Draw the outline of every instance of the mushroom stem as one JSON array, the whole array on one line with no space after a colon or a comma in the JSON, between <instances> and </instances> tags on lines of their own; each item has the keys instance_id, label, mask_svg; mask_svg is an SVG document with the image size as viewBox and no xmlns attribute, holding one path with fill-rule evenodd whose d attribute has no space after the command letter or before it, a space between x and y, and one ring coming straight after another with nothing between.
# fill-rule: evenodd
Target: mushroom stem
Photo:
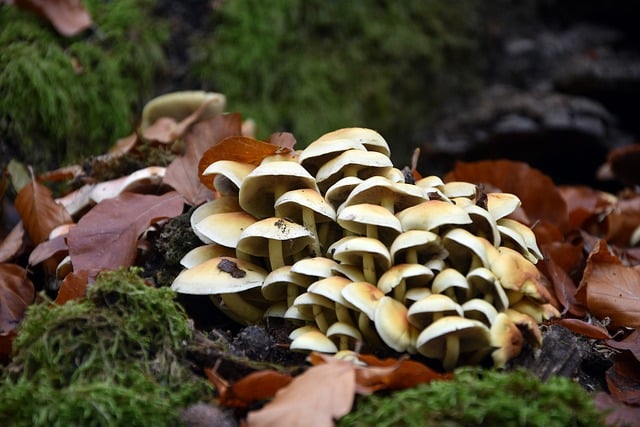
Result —
<instances>
[{"instance_id":1,"label":"mushroom stem","mask_svg":"<svg viewBox=\"0 0 640 427\"><path fill-rule=\"evenodd\" d=\"M418 259L418 252L415 248L411 248L406 251L406 263L409 264L419 264Z\"/></svg>"},{"instance_id":2,"label":"mushroom stem","mask_svg":"<svg viewBox=\"0 0 640 427\"><path fill-rule=\"evenodd\" d=\"M375 267L375 263L373 255L369 254L363 254L363 273L365 280L371 284L375 285L377 283L377 279Z\"/></svg>"},{"instance_id":3,"label":"mushroom stem","mask_svg":"<svg viewBox=\"0 0 640 427\"><path fill-rule=\"evenodd\" d=\"M231 311L241 318L246 320L246 322L251 324L260 322L263 317L263 310L260 309L248 303L241 297L239 293L222 293L220 296L222 301L228 308Z\"/></svg>"},{"instance_id":4,"label":"mushroom stem","mask_svg":"<svg viewBox=\"0 0 640 427\"><path fill-rule=\"evenodd\" d=\"M326 333L327 329L328 329L329 325L322 307L318 305L314 305L312 310L313 310L314 319L319 329L324 333Z\"/></svg>"},{"instance_id":5,"label":"mushroom stem","mask_svg":"<svg viewBox=\"0 0 640 427\"><path fill-rule=\"evenodd\" d=\"M288 283L287 286L287 306L290 307L293 305L295 299L299 294L297 285L293 283Z\"/></svg>"},{"instance_id":6,"label":"mushroom stem","mask_svg":"<svg viewBox=\"0 0 640 427\"><path fill-rule=\"evenodd\" d=\"M283 253L282 242L276 239L269 239L268 245L269 259L272 271L276 269L285 265Z\"/></svg>"},{"instance_id":7,"label":"mushroom stem","mask_svg":"<svg viewBox=\"0 0 640 427\"><path fill-rule=\"evenodd\" d=\"M458 361L460 347L459 338L453 333L449 333L446 338L445 349L445 354L442 361L443 367L446 371L452 371L455 367Z\"/></svg>"},{"instance_id":8,"label":"mushroom stem","mask_svg":"<svg viewBox=\"0 0 640 427\"><path fill-rule=\"evenodd\" d=\"M366 227L366 236L371 238L378 239L378 227L374 225L370 224L367 224Z\"/></svg>"},{"instance_id":9,"label":"mushroom stem","mask_svg":"<svg viewBox=\"0 0 640 427\"><path fill-rule=\"evenodd\" d=\"M312 209L306 208L302 208L302 214L303 226L311 233L313 240L312 246L312 250L315 256L321 256L322 254L320 246L320 242L316 225L315 218L315 214Z\"/></svg>"},{"instance_id":10,"label":"mushroom stem","mask_svg":"<svg viewBox=\"0 0 640 427\"><path fill-rule=\"evenodd\" d=\"M393 289L393 293L394 299L398 300L399 301L404 302L406 291L406 280L402 279L399 284L394 287Z\"/></svg>"},{"instance_id":11,"label":"mushroom stem","mask_svg":"<svg viewBox=\"0 0 640 427\"><path fill-rule=\"evenodd\" d=\"M381 206L388 210L390 213L395 214L394 200L393 196L386 196L388 197L383 197L380 201L380 206Z\"/></svg>"},{"instance_id":12,"label":"mushroom stem","mask_svg":"<svg viewBox=\"0 0 640 427\"><path fill-rule=\"evenodd\" d=\"M342 304L336 303L335 305L335 309L337 320L351 325L353 322L348 308Z\"/></svg>"}]
</instances>

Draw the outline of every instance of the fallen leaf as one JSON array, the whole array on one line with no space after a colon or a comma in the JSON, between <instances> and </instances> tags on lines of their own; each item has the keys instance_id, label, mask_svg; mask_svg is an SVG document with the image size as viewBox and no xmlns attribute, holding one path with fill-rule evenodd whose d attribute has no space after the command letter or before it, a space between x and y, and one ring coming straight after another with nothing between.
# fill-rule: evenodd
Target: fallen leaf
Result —
<instances>
[{"instance_id":1,"label":"fallen leaf","mask_svg":"<svg viewBox=\"0 0 640 427\"><path fill-rule=\"evenodd\" d=\"M603 325L594 323L587 322L581 319L571 318L561 318L555 322L578 334L580 334L593 339L609 339L611 336L608 331Z\"/></svg>"},{"instance_id":2,"label":"fallen leaf","mask_svg":"<svg viewBox=\"0 0 640 427\"><path fill-rule=\"evenodd\" d=\"M18 222L4 239L0 243L0 263L7 262L20 255L24 247L25 239L25 231L22 222Z\"/></svg>"},{"instance_id":3,"label":"fallen leaf","mask_svg":"<svg viewBox=\"0 0 640 427\"><path fill-rule=\"evenodd\" d=\"M105 200L94 207L78 221L78 222L69 232L67 239L72 264L75 271L86 270L90 272L88 277L92 278L101 270L115 270L133 265L136 257L137 244L139 236L153 223L164 218L171 218L181 214L184 206L184 198L176 192L169 192L160 196L131 193L124 193L115 198Z\"/></svg>"},{"instance_id":4,"label":"fallen leaf","mask_svg":"<svg viewBox=\"0 0 640 427\"><path fill-rule=\"evenodd\" d=\"M584 274L576 292L577 301L586 306L589 312L601 319L610 318L610 327L628 327L635 328L640 327L640 271L633 268L622 265L620 259L609 251L605 240L600 240L599 244L589 254Z\"/></svg>"},{"instance_id":5,"label":"fallen leaf","mask_svg":"<svg viewBox=\"0 0 640 427\"><path fill-rule=\"evenodd\" d=\"M640 407L627 405L614 399L608 392L598 392L594 398L594 403L597 409L607 413L606 419L605 421L607 426L633 426L637 424L637 420L640 419Z\"/></svg>"},{"instance_id":6,"label":"fallen leaf","mask_svg":"<svg viewBox=\"0 0 640 427\"><path fill-rule=\"evenodd\" d=\"M359 359L369 366L361 366L357 367L356 376L358 384L363 385L368 384L370 387L377 383L376 389L398 390L415 387L417 385L423 383L428 383L434 380L449 380L453 376L449 373L442 374L419 362L406 358L396 359L390 358L382 360L372 355L359 355ZM379 376L378 372L373 369L377 367L390 367L394 369L388 374Z\"/></svg>"},{"instance_id":7,"label":"fallen leaf","mask_svg":"<svg viewBox=\"0 0 640 427\"><path fill-rule=\"evenodd\" d=\"M614 365L606 371L606 379L607 385L612 396L618 400L627 404L636 406L640 405L640 362L629 354L624 352L619 354L615 358Z\"/></svg>"},{"instance_id":8,"label":"fallen leaf","mask_svg":"<svg viewBox=\"0 0 640 427\"><path fill-rule=\"evenodd\" d=\"M556 263L548 248L548 245L541 245L541 251L544 257L538 265L538 267L549 280L552 286L553 292L556 302L551 302L560 310L564 310L576 316L581 317L585 315L584 307L580 306L576 301L575 295L577 287L572 279L567 272Z\"/></svg>"},{"instance_id":9,"label":"fallen leaf","mask_svg":"<svg viewBox=\"0 0 640 427\"><path fill-rule=\"evenodd\" d=\"M81 0L14 0L15 4L20 7L30 10L47 19L61 35L69 37L74 35L88 28L93 24L89 13L85 8Z\"/></svg>"},{"instance_id":10,"label":"fallen leaf","mask_svg":"<svg viewBox=\"0 0 640 427\"><path fill-rule=\"evenodd\" d=\"M247 427L269 427L292 426L323 427L333 427L335 419L339 419L351 410L353 403L356 384L355 379L355 365L349 362L336 359L332 362L310 367L303 373L295 377L288 386L279 390L272 401L259 410L248 412Z\"/></svg>"},{"instance_id":11,"label":"fallen leaf","mask_svg":"<svg viewBox=\"0 0 640 427\"><path fill-rule=\"evenodd\" d=\"M35 295L35 289L33 283L27 277L27 271L18 265L5 263L0 265L0 335L5 335L14 330L23 318L27 307L33 302Z\"/></svg>"},{"instance_id":12,"label":"fallen leaf","mask_svg":"<svg viewBox=\"0 0 640 427\"><path fill-rule=\"evenodd\" d=\"M45 241L36 246L33 251L30 252L28 261L31 266L37 265L44 261L53 257L67 252L68 248L66 241L66 235L58 236L50 240Z\"/></svg>"},{"instance_id":13,"label":"fallen leaf","mask_svg":"<svg viewBox=\"0 0 640 427\"><path fill-rule=\"evenodd\" d=\"M278 132L274 133L270 136L269 143L288 150L292 152L296 143L296 140L293 134L288 132Z\"/></svg>"},{"instance_id":14,"label":"fallen leaf","mask_svg":"<svg viewBox=\"0 0 640 427\"><path fill-rule=\"evenodd\" d=\"M0 335L0 364L7 364L10 360L12 353L12 345L13 341L17 335L15 330L5 335Z\"/></svg>"},{"instance_id":15,"label":"fallen leaf","mask_svg":"<svg viewBox=\"0 0 640 427\"><path fill-rule=\"evenodd\" d=\"M611 339L605 342L607 345L618 350L627 350L631 352L636 359L636 360L640 361L640 330L635 330L624 339L619 341Z\"/></svg>"},{"instance_id":16,"label":"fallen leaf","mask_svg":"<svg viewBox=\"0 0 640 427\"><path fill-rule=\"evenodd\" d=\"M61 284L54 302L55 304L62 305L71 300L84 298L86 295L86 291L88 282L89 274L85 269L80 271L74 272L67 274Z\"/></svg>"},{"instance_id":17,"label":"fallen leaf","mask_svg":"<svg viewBox=\"0 0 640 427\"><path fill-rule=\"evenodd\" d=\"M290 375L271 370L264 370L253 372L230 385L222 378L213 369L205 368L205 374L210 381L216 388L219 394L218 403L223 406L241 408L246 408L256 402L272 398L278 390L288 385L293 380Z\"/></svg>"},{"instance_id":18,"label":"fallen leaf","mask_svg":"<svg viewBox=\"0 0 640 427\"><path fill-rule=\"evenodd\" d=\"M36 181L32 180L29 184L23 187L18 194L15 200L15 206L22 220L28 235L32 242L36 245L48 239L50 232L56 227L62 224L71 223L72 219L64 207L53 200L51 191L46 187Z\"/></svg>"}]
</instances>

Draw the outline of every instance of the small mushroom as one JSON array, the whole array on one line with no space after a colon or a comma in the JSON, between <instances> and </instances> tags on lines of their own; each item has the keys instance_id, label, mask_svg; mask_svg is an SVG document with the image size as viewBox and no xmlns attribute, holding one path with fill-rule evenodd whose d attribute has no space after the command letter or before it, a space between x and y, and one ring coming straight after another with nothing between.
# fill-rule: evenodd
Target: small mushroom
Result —
<instances>
[{"instance_id":1,"label":"small mushroom","mask_svg":"<svg viewBox=\"0 0 640 427\"><path fill-rule=\"evenodd\" d=\"M202 236L208 241L231 248L235 248L244 230L258 221L254 217L243 211L236 212L226 212L213 214L209 215L200 221L192 225L192 229L197 235Z\"/></svg>"},{"instance_id":2,"label":"small mushroom","mask_svg":"<svg viewBox=\"0 0 640 427\"><path fill-rule=\"evenodd\" d=\"M416 264L423 264L432 259L444 259L448 254L442 244L440 236L433 232L422 230L409 230L400 234L395 238L390 247L390 254L395 264L405 263Z\"/></svg>"},{"instance_id":3,"label":"small mushroom","mask_svg":"<svg viewBox=\"0 0 640 427\"><path fill-rule=\"evenodd\" d=\"M372 284L362 281L348 283L341 291L343 297L359 312L357 321L359 330L361 331L368 344L375 347L382 345L379 337L375 331L373 324L375 309L379 301L385 294Z\"/></svg>"},{"instance_id":4,"label":"small mushroom","mask_svg":"<svg viewBox=\"0 0 640 427\"><path fill-rule=\"evenodd\" d=\"M437 320L422 331L417 338L417 351L428 358L440 360L445 371L452 371L458 364L462 353L474 353L479 350L489 348L491 342L490 331L488 327L479 321L458 316L446 316Z\"/></svg>"},{"instance_id":5,"label":"small mushroom","mask_svg":"<svg viewBox=\"0 0 640 427\"><path fill-rule=\"evenodd\" d=\"M463 197L471 200L475 199L477 191L476 185L472 183L461 181L452 181L445 183L442 187L442 193L449 198L454 198Z\"/></svg>"},{"instance_id":6,"label":"small mushroom","mask_svg":"<svg viewBox=\"0 0 640 427\"><path fill-rule=\"evenodd\" d=\"M324 134L315 141L334 141L337 139L346 139L354 141L361 144L369 151L379 152L388 157L390 156L390 151L387 141L376 131L368 128L356 127L351 127L347 128L343 128Z\"/></svg>"},{"instance_id":7,"label":"small mushroom","mask_svg":"<svg viewBox=\"0 0 640 427\"><path fill-rule=\"evenodd\" d=\"M518 356L522 349L524 339L519 329L506 313L498 313L491 327L491 345L494 349L491 354L495 367L500 368L504 367L508 361Z\"/></svg>"},{"instance_id":8,"label":"small mushroom","mask_svg":"<svg viewBox=\"0 0 640 427\"><path fill-rule=\"evenodd\" d=\"M143 130L152 124L158 119L162 117L170 117L178 121L182 120L192 114L205 103L207 103L206 108L200 116L201 120L223 113L226 105L226 97L222 94L213 92L197 91L178 91L165 94L156 97L147 102L143 108L141 116L141 127Z\"/></svg>"},{"instance_id":9,"label":"small mushroom","mask_svg":"<svg viewBox=\"0 0 640 427\"><path fill-rule=\"evenodd\" d=\"M377 287L385 294L393 293L392 295L395 299L404 303L406 299L406 293L409 289L416 288L427 288L435 274L427 267L420 264L410 264L396 264L383 273L378 280Z\"/></svg>"},{"instance_id":10,"label":"small mushroom","mask_svg":"<svg viewBox=\"0 0 640 427\"><path fill-rule=\"evenodd\" d=\"M472 223L464 226L468 230L473 234L479 237L483 237L493 244L496 248L500 245L501 239L501 235L495 220L488 211L475 204L471 203L463 207L472 219Z\"/></svg>"},{"instance_id":11,"label":"small mushroom","mask_svg":"<svg viewBox=\"0 0 640 427\"><path fill-rule=\"evenodd\" d=\"M181 258L180 263L184 268L191 268L212 258L221 257L235 257L235 249L223 246L213 243L210 244L204 245L195 248L191 250Z\"/></svg>"},{"instance_id":12,"label":"small mushroom","mask_svg":"<svg viewBox=\"0 0 640 427\"><path fill-rule=\"evenodd\" d=\"M325 191L324 196L327 201L336 209L344 202L356 186L364 181L356 176L348 176L338 180Z\"/></svg>"},{"instance_id":13,"label":"small mushroom","mask_svg":"<svg viewBox=\"0 0 640 427\"><path fill-rule=\"evenodd\" d=\"M472 222L472 219L464 209L449 202L438 200L429 200L405 209L396 214L402 225L403 231L414 230L423 230L437 232L440 227L446 226L468 224Z\"/></svg>"},{"instance_id":14,"label":"small mushroom","mask_svg":"<svg viewBox=\"0 0 640 427\"><path fill-rule=\"evenodd\" d=\"M448 260L452 266L460 271L467 272L476 267L481 266L487 266L489 262L485 247L485 243L486 239L477 236L462 228L454 228L447 232L442 237L443 246L449 254Z\"/></svg>"},{"instance_id":15,"label":"small mushroom","mask_svg":"<svg viewBox=\"0 0 640 427\"><path fill-rule=\"evenodd\" d=\"M246 176L254 170L256 166L251 164L228 160L219 160L210 164L202 173L203 176L215 175L213 179L213 186L220 195L225 196L237 196L242 183Z\"/></svg>"},{"instance_id":16,"label":"small mushroom","mask_svg":"<svg viewBox=\"0 0 640 427\"><path fill-rule=\"evenodd\" d=\"M239 257L243 257L247 254L268 259L272 271L287 264L292 264L293 256L302 252L312 244L313 237L309 231L303 226L282 218L267 218L254 223L245 228L238 240L236 251Z\"/></svg>"},{"instance_id":17,"label":"small mushroom","mask_svg":"<svg viewBox=\"0 0 640 427\"><path fill-rule=\"evenodd\" d=\"M435 276L431 285L431 292L439 294L443 294L460 304L466 301L469 285L464 275L456 269L449 267L447 267L435 275Z\"/></svg>"},{"instance_id":18,"label":"small mushroom","mask_svg":"<svg viewBox=\"0 0 640 427\"><path fill-rule=\"evenodd\" d=\"M498 279L492 271L485 267L478 267L471 270L466 276L467 281L469 285L469 292L466 299L481 298L494 306L499 311L504 311L509 305L509 300L503 288Z\"/></svg>"},{"instance_id":19,"label":"small mushroom","mask_svg":"<svg viewBox=\"0 0 640 427\"><path fill-rule=\"evenodd\" d=\"M493 324L498 313L495 307L485 300L477 298L473 298L463 303L462 308L465 318L477 320L483 323L489 327Z\"/></svg>"},{"instance_id":20,"label":"small mushroom","mask_svg":"<svg viewBox=\"0 0 640 427\"><path fill-rule=\"evenodd\" d=\"M296 330L292 331L293 337L289 336L292 341L289 346L290 350L307 352L312 351L331 354L336 353L338 349L331 339L330 339L321 331L316 328L312 328L302 327L306 329L300 331Z\"/></svg>"},{"instance_id":21,"label":"small mushroom","mask_svg":"<svg viewBox=\"0 0 640 427\"><path fill-rule=\"evenodd\" d=\"M509 297L510 303L515 302L523 296L527 296L540 303L545 303L549 300L545 295L549 292L544 288L542 275L533 263L528 260L520 253L510 248L502 246L493 251L488 251L488 267L496 276Z\"/></svg>"},{"instance_id":22,"label":"small mushroom","mask_svg":"<svg viewBox=\"0 0 640 427\"><path fill-rule=\"evenodd\" d=\"M355 150L349 150L330 160L320 167L316 176L317 185L323 193L340 179L349 176L358 177L362 179L366 179L372 176L384 173L390 170L393 166L390 158L378 152Z\"/></svg>"},{"instance_id":23,"label":"small mushroom","mask_svg":"<svg viewBox=\"0 0 640 427\"><path fill-rule=\"evenodd\" d=\"M357 343L361 343L363 339L362 335L358 329L354 326L352 324L338 321L329 326L326 332L326 336L336 343L339 350L348 350L356 347Z\"/></svg>"},{"instance_id":24,"label":"small mushroom","mask_svg":"<svg viewBox=\"0 0 640 427\"><path fill-rule=\"evenodd\" d=\"M327 330L329 325L337 320L335 308L335 302L321 295L308 292L304 292L296 298L285 314L285 318L289 318L293 314L295 319L313 319L319 329L323 332ZM295 311L291 310L295 307Z\"/></svg>"},{"instance_id":25,"label":"small mushroom","mask_svg":"<svg viewBox=\"0 0 640 427\"><path fill-rule=\"evenodd\" d=\"M491 192L486 194L487 198L487 209L496 221L515 212L517 208L521 205L521 201L515 194L496 192Z\"/></svg>"},{"instance_id":26,"label":"small mushroom","mask_svg":"<svg viewBox=\"0 0 640 427\"><path fill-rule=\"evenodd\" d=\"M247 293L252 290L260 288L267 273L264 269L246 261L229 257L215 257L192 268L183 270L174 280L170 288L179 293L198 295L209 295L216 305L226 314L237 322L245 324L251 324L259 322L263 318L264 308L248 302Z\"/></svg>"},{"instance_id":27,"label":"small mushroom","mask_svg":"<svg viewBox=\"0 0 640 427\"><path fill-rule=\"evenodd\" d=\"M543 259L543 256L538 247L535 234L529 227L515 220L507 218L503 218L497 221L497 227L502 235L507 237L506 241L513 242L514 248L524 255L528 260L535 264L539 260ZM509 244L503 243L504 247Z\"/></svg>"},{"instance_id":28,"label":"small mushroom","mask_svg":"<svg viewBox=\"0 0 640 427\"><path fill-rule=\"evenodd\" d=\"M262 294L267 301L286 301L288 306L292 305L295 298L307 288L311 284L312 279L291 271L291 266L284 265L268 273L263 282L261 289Z\"/></svg>"},{"instance_id":29,"label":"small mushroom","mask_svg":"<svg viewBox=\"0 0 640 427\"><path fill-rule=\"evenodd\" d=\"M238 198L234 196L226 196L224 197L220 197L208 202L204 203L196 208L192 213L190 219L191 228L201 241L207 244L214 243L209 239L193 227L199 222L208 216L219 213L232 212L238 212L242 210L238 202Z\"/></svg>"},{"instance_id":30,"label":"small mushroom","mask_svg":"<svg viewBox=\"0 0 640 427\"><path fill-rule=\"evenodd\" d=\"M376 283L380 273L390 268L391 264L390 254L386 246L378 240L373 238L352 236L348 236L341 239L330 246L328 252L333 259L346 264L361 266L366 282Z\"/></svg>"},{"instance_id":31,"label":"small mushroom","mask_svg":"<svg viewBox=\"0 0 640 427\"><path fill-rule=\"evenodd\" d=\"M348 150L357 150L366 151L366 148L361 143L351 139L346 138L324 139L321 138L311 143L300 153L299 162L311 175L316 176L318 171L324 164Z\"/></svg>"},{"instance_id":32,"label":"small mushroom","mask_svg":"<svg viewBox=\"0 0 640 427\"><path fill-rule=\"evenodd\" d=\"M350 205L341 210L337 218L337 223L344 229L356 235L377 239L386 244L390 244L401 231L401 225L397 218L385 208L372 204L364 203L362 204Z\"/></svg>"},{"instance_id":33,"label":"small mushroom","mask_svg":"<svg viewBox=\"0 0 640 427\"><path fill-rule=\"evenodd\" d=\"M415 338L417 335L417 329L409 323L407 316L407 309L403 304L389 296L384 296L377 302L374 313L374 324L377 332L384 343L389 347L396 351L401 352L407 351L412 352L415 350Z\"/></svg>"},{"instance_id":34,"label":"small mushroom","mask_svg":"<svg viewBox=\"0 0 640 427\"><path fill-rule=\"evenodd\" d=\"M420 330L424 329L440 318L447 316L458 316L463 317L464 312L460 304L445 295L439 294L431 294L413 303L408 310L408 319L410 323Z\"/></svg>"},{"instance_id":35,"label":"small mushroom","mask_svg":"<svg viewBox=\"0 0 640 427\"><path fill-rule=\"evenodd\" d=\"M355 205L365 203L369 203L378 205L386 209L393 214L400 211L428 200L428 197L424 191L414 185L394 182L382 176L372 176L364 180L353 189L347 198L338 209L338 213L347 206Z\"/></svg>"},{"instance_id":36,"label":"small mushroom","mask_svg":"<svg viewBox=\"0 0 640 427\"><path fill-rule=\"evenodd\" d=\"M350 310L355 308L346 300L342 294L342 290L351 282L349 279L339 276L331 276L317 281L309 285L307 292L311 294L321 295L329 300L333 303L333 309L339 322L350 324L354 323L350 311Z\"/></svg>"}]
</instances>

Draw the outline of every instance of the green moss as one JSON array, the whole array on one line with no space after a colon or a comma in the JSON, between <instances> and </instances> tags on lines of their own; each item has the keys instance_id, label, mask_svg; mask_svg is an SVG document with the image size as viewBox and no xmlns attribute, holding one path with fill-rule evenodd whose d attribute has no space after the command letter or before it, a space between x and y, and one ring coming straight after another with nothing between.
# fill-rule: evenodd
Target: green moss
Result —
<instances>
[{"instance_id":1,"label":"green moss","mask_svg":"<svg viewBox=\"0 0 640 427\"><path fill-rule=\"evenodd\" d=\"M147 0L124 0L113 2L90 0L85 2L95 23L93 30L73 38L60 37L43 19L16 7L7 6L0 8L0 89L0 138L24 159L39 169L49 168L70 161L77 161L78 157L101 153L119 138L131 133L138 115L141 100L151 93L155 76L164 62L162 43L168 39L168 25L157 18L149 25L154 2Z\"/></svg>"},{"instance_id":2,"label":"green moss","mask_svg":"<svg viewBox=\"0 0 640 427\"><path fill-rule=\"evenodd\" d=\"M533 427L604 426L604 415L595 408L591 397L575 383L569 379L561 377L553 377L544 383L524 369L508 373L492 370L482 370L478 368L460 368L452 381L438 381L395 393L389 396L372 395L359 399L356 409L340 420L338 426L414 426L418 427L439 426L522 426Z\"/></svg>"},{"instance_id":3,"label":"green moss","mask_svg":"<svg viewBox=\"0 0 640 427\"><path fill-rule=\"evenodd\" d=\"M55 306L40 304L30 307L14 344L14 357L3 373L3 386L0 390L0 424L16 426L153 426L176 425L182 407L206 397L212 392L206 382L196 376L182 363L183 347L191 335L188 318L174 300L175 294L167 288L147 287L137 274L139 269L103 273L88 290L86 299Z\"/></svg>"},{"instance_id":4,"label":"green moss","mask_svg":"<svg viewBox=\"0 0 640 427\"><path fill-rule=\"evenodd\" d=\"M395 158L409 152L411 139L431 123L440 104L452 94L468 94L478 81L479 58L477 53L480 3L466 0L453 3L446 0L374 1L347 2L316 0L279 0L268 2L257 0L222 1L209 36L199 36L192 45L193 71L204 84L226 94L230 108L256 120L261 139L273 132L284 130L293 132L302 148L323 133L345 126L365 126L374 128L396 144L392 149Z\"/></svg>"}]
</instances>

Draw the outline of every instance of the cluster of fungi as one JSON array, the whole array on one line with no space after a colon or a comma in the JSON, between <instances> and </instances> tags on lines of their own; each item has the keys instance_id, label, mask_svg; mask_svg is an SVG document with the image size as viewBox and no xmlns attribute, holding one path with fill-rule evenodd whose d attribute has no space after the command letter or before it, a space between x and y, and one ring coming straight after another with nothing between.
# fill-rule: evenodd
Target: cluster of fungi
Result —
<instances>
[{"instance_id":1,"label":"cluster of fungi","mask_svg":"<svg viewBox=\"0 0 640 427\"><path fill-rule=\"evenodd\" d=\"M475 184L459 181L445 182L435 175L412 180L391 163L389 145L379 133L367 128L346 128L327 133L300 151L269 156L256 165L230 160L216 160L204 170L203 176L211 176L219 197L198 207L191 216L191 227L204 244L183 257L184 270L175 278L171 288L180 293L208 295L221 311L242 324L257 324L272 316L287 319L295 327L289 335L291 350L335 353L361 346L420 354L447 371L463 364L491 363L498 367L519 354L526 339L534 346L541 344L540 323L560 314L546 300L543 279L535 265L542 256L531 228L509 217L521 204L514 194L484 191Z\"/></svg>"}]
</instances>

